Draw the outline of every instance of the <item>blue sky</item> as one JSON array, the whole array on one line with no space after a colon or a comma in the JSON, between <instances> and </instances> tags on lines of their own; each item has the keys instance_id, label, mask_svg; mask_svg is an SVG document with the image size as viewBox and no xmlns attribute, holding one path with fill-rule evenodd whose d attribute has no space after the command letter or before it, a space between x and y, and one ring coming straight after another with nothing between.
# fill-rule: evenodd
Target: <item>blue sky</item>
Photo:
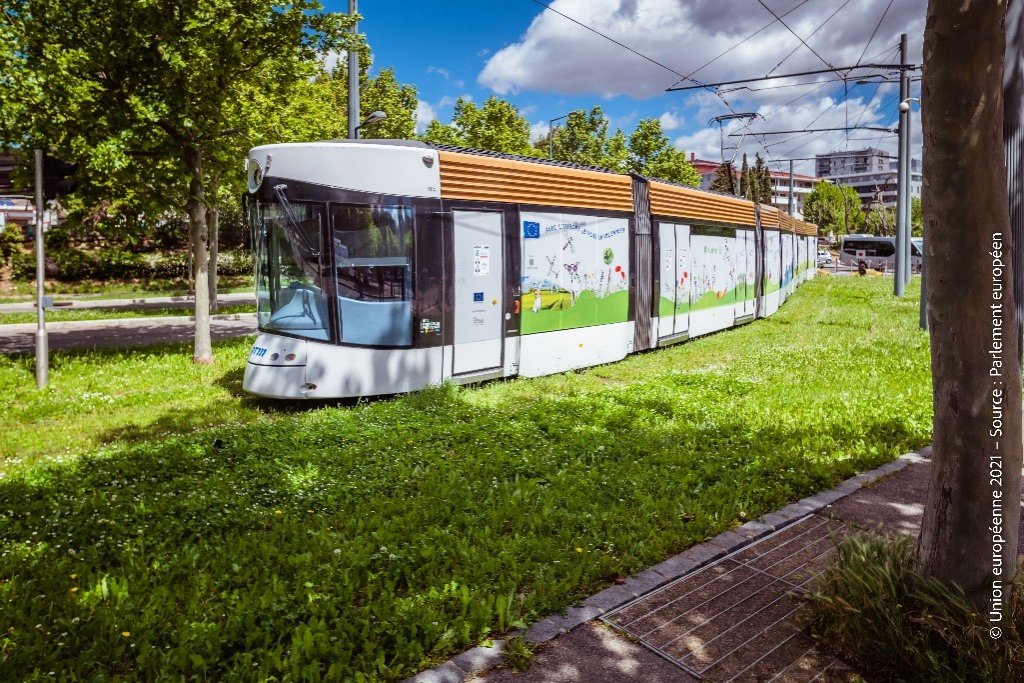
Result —
<instances>
[{"instance_id":1,"label":"blue sky","mask_svg":"<svg viewBox=\"0 0 1024 683\"><path fill-rule=\"evenodd\" d=\"M361 0L361 32L365 33L375 56L375 69L393 66L400 81L417 86L423 122L433 116L447 123L456 97L467 96L480 103L494 93L511 101L524 113L538 135L546 131L549 119L599 104L616 126L630 133L640 118L660 118L673 144L711 160L757 151L773 160L869 146L895 150L895 138L871 130L760 137L759 131L866 125L886 127L895 124L897 97L895 84L869 85L825 81L827 75L761 83L772 90L737 90L717 96L706 91L667 93L663 90L688 75L705 82L757 76L771 72L787 73L892 59L891 51L903 31L909 35L911 61L919 64L926 0L547 0L550 10L531 0L474 3L439 0L430 3L389 0ZM723 132L708 123L711 117L732 112L757 112L761 116L752 122L728 121ZM551 10L556 10L632 48L649 58L640 57ZM328 10L347 11L347 0L324 2ZM920 122L915 118L915 138L920 142Z\"/></svg>"}]
</instances>

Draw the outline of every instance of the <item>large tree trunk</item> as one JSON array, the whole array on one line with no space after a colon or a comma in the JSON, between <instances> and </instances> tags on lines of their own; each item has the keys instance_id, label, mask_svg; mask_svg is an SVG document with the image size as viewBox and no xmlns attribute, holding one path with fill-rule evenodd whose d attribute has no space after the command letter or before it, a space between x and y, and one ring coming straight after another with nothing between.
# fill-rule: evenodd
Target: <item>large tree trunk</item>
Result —
<instances>
[{"instance_id":1,"label":"large tree trunk","mask_svg":"<svg viewBox=\"0 0 1024 683\"><path fill-rule=\"evenodd\" d=\"M187 208L190 220L190 238L195 288L195 307L194 311L195 323L194 361L198 364L208 364L213 362L210 325L208 237L204 188L202 173L202 153L197 147L186 147L183 153L183 160L190 175L190 188Z\"/></svg>"},{"instance_id":2,"label":"large tree trunk","mask_svg":"<svg viewBox=\"0 0 1024 683\"><path fill-rule=\"evenodd\" d=\"M207 218L209 233L209 299L211 312L216 312L218 309L218 279L217 266L219 246L219 207L215 204L207 210Z\"/></svg>"},{"instance_id":3,"label":"large tree trunk","mask_svg":"<svg viewBox=\"0 0 1024 683\"><path fill-rule=\"evenodd\" d=\"M1002 136L1002 78L1005 0L930 1L924 40L925 64L922 95L922 121L924 137L923 200L926 219L927 291L931 337L934 418L932 476L919 547L923 567L927 574L962 586L978 610L990 614L995 582L1000 581L1003 604L1016 563L1022 456L1020 368L1010 254L1012 250Z\"/></svg>"}]
</instances>

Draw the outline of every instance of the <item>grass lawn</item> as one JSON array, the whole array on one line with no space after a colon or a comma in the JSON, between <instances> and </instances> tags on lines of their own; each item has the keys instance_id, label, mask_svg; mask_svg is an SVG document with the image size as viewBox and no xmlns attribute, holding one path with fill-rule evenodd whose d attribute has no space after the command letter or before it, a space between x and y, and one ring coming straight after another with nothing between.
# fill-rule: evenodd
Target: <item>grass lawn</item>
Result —
<instances>
[{"instance_id":1,"label":"grass lawn","mask_svg":"<svg viewBox=\"0 0 1024 683\"><path fill-rule=\"evenodd\" d=\"M188 281L180 279L156 279L145 281L86 280L77 282L46 281L46 294L61 299L73 298L78 299L115 299L172 296L187 296L189 292ZM0 303L13 303L36 300L35 279L32 280L16 280L5 282L0 292ZM221 276L218 289L219 293L253 293L253 276Z\"/></svg>"},{"instance_id":2,"label":"grass lawn","mask_svg":"<svg viewBox=\"0 0 1024 683\"><path fill-rule=\"evenodd\" d=\"M490 636L565 607L606 585L715 534L927 443L931 413L927 336L917 330L917 298L894 299L886 279L820 278L807 284L771 319L587 371L466 388L446 387L390 400L300 407L242 397L240 383L249 340L216 344L217 367L193 368L188 347L55 354L49 392L35 393L29 357L0 358L0 401L5 417L0 507L0 681L60 676L77 679L397 680Z\"/></svg>"},{"instance_id":3,"label":"grass lawn","mask_svg":"<svg viewBox=\"0 0 1024 683\"><path fill-rule=\"evenodd\" d=\"M191 315L194 307L188 306L138 310L128 309L108 309L96 308L68 309L56 308L48 310L46 314L46 322L87 321L162 316L180 316ZM0 313L0 324L35 323L37 318L35 311L12 313ZM242 304L238 305L224 305L219 308L215 315L247 313L255 313L255 306L251 304Z\"/></svg>"}]
</instances>

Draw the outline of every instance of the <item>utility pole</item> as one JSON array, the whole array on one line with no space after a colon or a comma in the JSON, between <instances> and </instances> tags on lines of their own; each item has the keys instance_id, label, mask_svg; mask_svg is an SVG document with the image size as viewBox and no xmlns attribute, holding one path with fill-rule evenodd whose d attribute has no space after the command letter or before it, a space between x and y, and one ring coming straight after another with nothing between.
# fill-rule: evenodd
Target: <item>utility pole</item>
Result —
<instances>
[{"instance_id":1,"label":"utility pole","mask_svg":"<svg viewBox=\"0 0 1024 683\"><path fill-rule=\"evenodd\" d=\"M789 161L789 188L788 209L788 213L790 216L794 215L795 198L794 179L794 162L791 158Z\"/></svg>"},{"instance_id":2,"label":"utility pole","mask_svg":"<svg viewBox=\"0 0 1024 683\"><path fill-rule=\"evenodd\" d=\"M42 149L36 148L35 153L35 205L36 211L35 232L37 311L36 354L35 372L38 389L46 389L48 382L48 339L45 327L45 281L44 238L44 217L45 213L43 179L44 154Z\"/></svg>"},{"instance_id":3,"label":"utility pole","mask_svg":"<svg viewBox=\"0 0 1024 683\"><path fill-rule=\"evenodd\" d=\"M909 105L905 106L905 101L909 96L909 71L904 68L900 73L899 99L898 148L897 196L896 219L896 254L894 274L894 294L898 297L903 296L907 282L908 269L904 266L909 252L909 227L906 220L909 215L909 149ZM900 40L900 64L907 66L907 34L902 34Z\"/></svg>"},{"instance_id":4,"label":"utility pole","mask_svg":"<svg viewBox=\"0 0 1024 683\"><path fill-rule=\"evenodd\" d=\"M348 76L348 139L357 139L360 120L359 65L359 57L355 45L358 32L357 22L353 22L351 30L352 40L352 47L348 52L347 62ZM349 14L354 17L357 13L357 0L349 0Z\"/></svg>"}]
</instances>

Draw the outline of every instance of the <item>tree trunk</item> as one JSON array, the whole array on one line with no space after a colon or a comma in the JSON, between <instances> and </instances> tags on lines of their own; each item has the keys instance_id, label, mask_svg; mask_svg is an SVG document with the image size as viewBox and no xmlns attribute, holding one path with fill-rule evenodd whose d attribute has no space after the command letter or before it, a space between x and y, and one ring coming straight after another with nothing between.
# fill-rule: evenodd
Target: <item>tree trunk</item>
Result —
<instances>
[{"instance_id":1,"label":"tree trunk","mask_svg":"<svg viewBox=\"0 0 1024 683\"><path fill-rule=\"evenodd\" d=\"M208 235L202 168L202 153L198 147L186 147L183 153L183 160L190 176L190 188L187 208L190 221L190 238L195 288L195 306L194 310L195 324L194 363L201 364L209 364L213 362L210 325Z\"/></svg>"},{"instance_id":2,"label":"tree trunk","mask_svg":"<svg viewBox=\"0 0 1024 683\"><path fill-rule=\"evenodd\" d=\"M217 265L219 246L219 207L215 204L207 210L207 221L209 229L209 293L210 311L215 313L218 309L218 280Z\"/></svg>"},{"instance_id":3,"label":"tree trunk","mask_svg":"<svg viewBox=\"0 0 1024 683\"><path fill-rule=\"evenodd\" d=\"M924 138L923 205L927 207L927 284L934 410L932 476L918 549L925 573L961 586L977 609L991 616L998 580L1003 606L1016 565L1022 456L1021 411L1021 380L1010 255L1012 251L1002 136L1002 77L1005 0L950 2L930 0L924 40L925 65L922 94L922 122Z\"/></svg>"}]
</instances>

